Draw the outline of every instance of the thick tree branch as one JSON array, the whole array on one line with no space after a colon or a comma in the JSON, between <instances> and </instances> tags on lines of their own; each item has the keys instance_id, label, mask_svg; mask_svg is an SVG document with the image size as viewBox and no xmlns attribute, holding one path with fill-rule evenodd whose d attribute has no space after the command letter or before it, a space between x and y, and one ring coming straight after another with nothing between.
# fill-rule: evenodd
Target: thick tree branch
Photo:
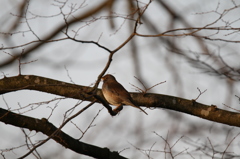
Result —
<instances>
[{"instance_id":1,"label":"thick tree branch","mask_svg":"<svg viewBox=\"0 0 240 159\"><path fill-rule=\"evenodd\" d=\"M62 131L60 129L58 132L53 135L52 139L54 140L63 146L72 150L80 154L88 155L89 156L100 159L127 159L124 157L120 156L118 152L112 152L107 148L102 148L92 145L81 142L71 137ZM34 130L37 132L41 132L47 136L51 136L58 128L56 128L53 124L49 122L44 118L40 120L35 118L29 117L22 115L17 114L0 108L0 121L4 122L6 124L10 124L14 126L22 128L26 128L30 130Z\"/></svg>"},{"instance_id":2,"label":"thick tree branch","mask_svg":"<svg viewBox=\"0 0 240 159\"><path fill-rule=\"evenodd\" d=\"M138 105L150 108L164 108L181 112L199 117L208 120L228 125L240 127L240 113L233 112L225 110L220 109L212 105L210 106L198 103L194 100L189 100L177 97L170 96L158 94L147 93L143 95L142 93L131 93L132 97ZM104 98L100 89L97 90L95 95L88 94L89 91L91 91L91 87L84 86L71 84L51 79L43 77L36 76L30 75L21 75L8 78L6 77L0 80L0 94L8 93L13 91L24 90L24 89L41 91L44 92L58 95L70 98L78 99L88 101L92 101L96 99L94 96L99 96L100 98Z\"/></svg>"}]
</instances>

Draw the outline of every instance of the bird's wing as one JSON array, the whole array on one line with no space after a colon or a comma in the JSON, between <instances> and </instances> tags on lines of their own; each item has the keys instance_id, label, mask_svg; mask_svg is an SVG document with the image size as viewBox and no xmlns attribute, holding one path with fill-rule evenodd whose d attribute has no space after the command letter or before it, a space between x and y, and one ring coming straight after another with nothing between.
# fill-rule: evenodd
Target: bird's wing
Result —
<instances>
[{"instance_id":1,"label":"bird's wing","mask_svg":"<svg viewBox=\"0 0 240 159\"><path fill-rule=\"evenodd\" d=\"M142 111L147 115L148 115L144 110L134 103L129 93L121 84L117 83L109 83L108 87L109 91L111 91L113 95L113 96L117 96L117 98L121 99L123 101L122 104L130 105L141 110Z\"/></svg>"},{"instance_id":2,"label":"bird's wing","mask_svg":"<svg viewBox=\"0 0 240 159\"><path fill-rule=\"evenodd\" d=\"M121 99L123 98L124 100L125 98L130 96L126 89L120 84L118 83L110 83L108 89L109 87L109 89L113 94L117 96Z\"/></svg>"}]
</instances>

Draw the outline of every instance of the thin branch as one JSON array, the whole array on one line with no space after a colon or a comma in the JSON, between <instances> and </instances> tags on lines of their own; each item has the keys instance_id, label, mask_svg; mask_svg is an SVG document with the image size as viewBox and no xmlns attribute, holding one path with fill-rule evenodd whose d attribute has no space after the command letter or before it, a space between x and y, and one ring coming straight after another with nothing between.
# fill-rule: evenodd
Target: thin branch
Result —
<instances>
[{"instance_id":1,"label":"thin branch","mask_svg":"<svg viewBox=\"0 0 240 159\"><path fill-rule=\"evenodd\" d=\"M199 92L199 94L195 100L194 98L195 101L199 99L199 97L207 91L207 89L206 89L202 92L197 86L197 88Z\"/></svg>"},{"instance_id":2,"label":"thin branch","mask_svg":"<svg viewBox=\"0 0 240 159\"><path fill-rule=\"evenodd\" d=\"M34 151L39 147L45 143L49 140L56 134L70 121L74 118L76 117L87 109L95 103L95 101L94 101L90 103L78 112L69 118L64 122L63 122L59 128L49 136L47 136L49 137L33 147L29 152L19 158L19 159L23 159L33 152Z\"/></svg>"},{"instance_id":3,"label":"thin branch","mask_svg":"<svg viewBox=\"0 0 240 159\"><path fill-rule=\"evenodd\" d=\"M81 140L88 130L92 127L96 126L97 125L92 125L93 123L99 115L99 114L102 110L101 108L96 115L94 117L88 126L85 130L86 131L82 131L82 135L77 139L80 140Z\"/></svg>"},{"instance_id":4,"label":"thin branch","mask_svg":"<svg viewBox=\"0 0 240 159\"><path fill-rule=\"evenodd\" d=\"M150 90L155 87L166 82L166 81L161 82L154 85L148 88L146 88L146 87L142 81L138 78L134 76L142 85L144 88L144 90L130 83L130 85L131 85L136 88L136 90L144 94L145 94Z\"/></svg>"},{"instance_id":5,"label":"thin branch","mask_svg":"<svg viewBox=\"0 0 240 159\"><path fill-rule=\"evenodd\" d=\"M240 110L238 109L236 109L223 103L222 103L224 106L229 108L235 111L240 112Z\"/></svg>"},{"instance_id":6,"label":"thin branch","mask_svg":"<svg viewBox=\"0 0 240 159\"><path fill-rule=\"evenodd\" d=\"M229 143L226 148L223 152L222 157L222 159L224 159L224 156L227 150L231 144L240 134L239 132Z\"/></svg>"}]
</instances>

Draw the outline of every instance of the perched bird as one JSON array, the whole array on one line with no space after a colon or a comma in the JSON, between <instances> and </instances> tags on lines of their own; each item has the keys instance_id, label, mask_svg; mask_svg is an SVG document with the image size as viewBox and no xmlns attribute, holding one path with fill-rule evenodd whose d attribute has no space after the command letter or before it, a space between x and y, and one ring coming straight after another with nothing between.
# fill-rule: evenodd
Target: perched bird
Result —
<instances>
[{"instance_id":1,"label":"perched bird","mask_svg":"<svg viewBox=\"0 0 240 159\"><path fill-rule=\"evenodd\" d=\"M132 106L139 109L145 113L147 115L148 115L146 112L134 103L128 91L119 83L117 81L114 76L108 74L103 77L102 78L103 82L102 89L103 94L106 100L111 104L118 107L115 109L121 108L123 104Z\"/></svg>"}]
</instances>

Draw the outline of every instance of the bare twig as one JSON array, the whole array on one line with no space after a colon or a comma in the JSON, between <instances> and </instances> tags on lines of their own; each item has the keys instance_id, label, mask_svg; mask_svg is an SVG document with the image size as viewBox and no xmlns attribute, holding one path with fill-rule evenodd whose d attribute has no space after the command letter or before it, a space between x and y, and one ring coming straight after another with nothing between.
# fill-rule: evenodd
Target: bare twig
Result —
<instances>
[{"instance_id":1,"label":"bare twig","mask_svg":"<svg viewBox=\"0 0 240 159\"><path fill-rule=\"evenodd\" d=\"M25 139L26 145L30 151L31 147L29 145L28 140L33 148L34 146L34 145L29 135L29 133L28 135L24 129L21 129L25 136ZM41 157L37 150L34 150L36 151L32 153L37 159L41 159Z\"/></svg>"},{"instance_id":2,"label":"bare twig","mask_svg":"<svg viewBox=\"0 0 240 159\"><path fill-rule=\"evenodd\" d=\"M64 64L64 69L66 70L68 78L70 79L71 83L75 84L75 83L72 79L66 66Z\"/></svg>"},{"instance_id":3,"label":"bare twig","mask_svg":"<svg viewBox=\"0 0 240 159\"><path fill-rule=\"evenodd\" d=\"M134 76L142 85L144 88L144 90L130 83L130 85L131 85L136 88L136 90L144 94L145 94L150 90L155 87L166 82L166 81L161 82L154 85L148 88L146 88L146 87L140 79Z\"/></svg>"},{"instance_id":4,"label":"bare twig","mask_svg":"<svg viewBox=\"0 0 240 159\"><path fill-rule=\"evenodd\" d=\"M160 137L165 143L165 149L164 147L165 156L165 158L167 153L170 154L171 157L173 158L181 154L186 151L188 150L186 149L185 149L181 151L174 155L173 154L173 150L174 146L185 136L182 136L176 140L176 142L171 146L169 142L168 141L168 136L169 132L167 135L166 139L154 131L153 133ZM169 151L166 151L167 148Z\"/></svg>"},{"instance_id":5,"label":"bare twig","mask_svg":"<svg viewBox=\"0 0 240 159\"><path fill-rule=\"evenodd\" d=\"M81 140L88 130L92 127L96 126L97 125L93 125L94 120L95 121L99 114L102 110L101 108L96 115L94 117L88 126L85 130L86 131L82 131L81 130L82 134L79 138L78 140Z\"/></svg>"},{"instance_id":6,"label":"bare twig","mask_svg":"<svg viewBox=\"0 0 240 159\"><path fill-rule=\"evenodd\" d=\"M47 136L49 137L33 147L29 152L19 158L20 159L22 159L26 157L34 151L37 149L35 148L37 148L45 143L49 140L58 132L71 120L76 117L87 109L95 103L95 101L94 101L90 103L85 107L73 115L65 121L64 121L60 127L53 133L51 134L53 135Z\"/></svg>"},{"instance_id":7,"label":"bare twig","mask_svg":"<svg viewBox=\"0 0 240 159\"><path fill-rule=\"evenodd\" d=\"M238 109L236 109L223 103L222 102L223 105L229 108L238 112L240 112L240 110Z\"/></svg>"},{"instance_id":8,"label":"bare twig","mask_svg":"<svg viewBox=\"0 0 240 159\"><path fill-rule=\"evenodd\" d=\"M226 148L223 152L222 157L222 159L224 159L224 156L227 150L231 144L240 134L239 132L229 143Z\"/></svg>"},{"instance_id":9,"label":"bare twig","mask_svg":"<svg viewBox=\"0 0 240 159\"><path fill-rule=\"evenodd\" d=\"M207 91L207 89L206 89L202 92L197 86L197 88L199 92L199 94L195 100L194 98L195 101L198 100L198 99L201 95Z\"/></svg>"},{"instance_id":10,"label":"bare twig","mask_svg":"<svg viewBox=\"0 0 240 159\"><path fill-rule=\"evenodd\" d=\"M212 149L212 159L214 159L215 151L210 139L209 138L208 136L207 138Z\"/></svg>"}]
</instances>

